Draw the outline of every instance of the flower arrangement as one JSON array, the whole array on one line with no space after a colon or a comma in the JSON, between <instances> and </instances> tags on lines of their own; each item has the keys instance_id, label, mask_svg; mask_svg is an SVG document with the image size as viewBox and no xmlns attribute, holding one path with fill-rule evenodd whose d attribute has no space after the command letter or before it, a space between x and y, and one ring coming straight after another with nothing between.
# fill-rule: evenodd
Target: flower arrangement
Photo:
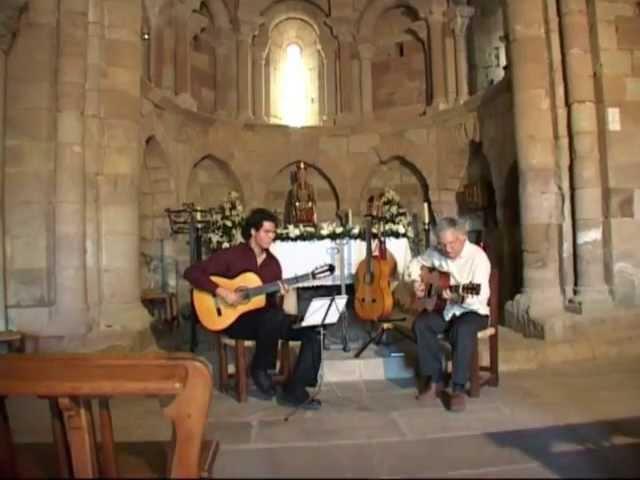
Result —
<instances>
[{"instance_id":1,"label":"flower arrangement","mask_svg":"<svg viewBox=\"0 0 640 480\"><path fill-rule=\"evenodd\" d=\"M240 201L240 197L238 193L234 191L230 191L227 196L220 205L212 210L212 219L211 228L208 236L209 244L209 248L213 251L235 245L241 241L241 228L244 221L244 209Z\"/></svg>"},{"instance_id":2,"label":"flower arrangement","mask_svg":"<svg viewBox=\"0 0 640 480\"><path fill-rule=\"evenodd\" d=\"M336 222L322 222L317 227L301 225L287 225L279 229L277 233L277 239L285 241L297 241L331 239L333 240L350 238L355 239L364 239L366 230L358 225L351 225L343 226ZM403 237L412 239L414 235L410 217L406 209L401 206L398 195L392 189L385 189L380 199L382 207L382 222L374 222L372 232L377 235L381 230L386 237L398 238Z\"/></svg>"},{"instance_id":3,"label":"flower arrangement","mask_svg":"<svg viewBox=\"0 0 640 480\"><path fill-rule=\"evenodd\" d=\"M401 205L399 197L396 192L386 187L380 200L382 208L382 230L385 236L390 237L406 237L412 240L414 233L411 218L407 210ZM372 229L374 233L378 233L379 229L375 224Z\"/></svg>"}]
</instances>

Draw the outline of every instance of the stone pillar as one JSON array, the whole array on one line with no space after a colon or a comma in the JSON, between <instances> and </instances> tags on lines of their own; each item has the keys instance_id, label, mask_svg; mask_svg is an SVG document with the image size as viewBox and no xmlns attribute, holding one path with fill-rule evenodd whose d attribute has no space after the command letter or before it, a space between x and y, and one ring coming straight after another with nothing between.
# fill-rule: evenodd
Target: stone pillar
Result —
<instances>
[{"instance_id":1,"label":"stone pillar","mask_svg":"<svg viewBox=\"0 0 640 480\"><path fill-rule=\"evenodd\" d=\"M445 38L444 40L445 50L446 97L448 105L454 105L456 100L457 93L456 64L456 56L454 35L450 27L449 29L445 29Z\"/></svg>"},{"instance_id":2,"label":"stone pillar","mask_svg":"<svg viewBox=\"0 0 640 480\"><path fill-rule=\"evenodd\" d=\"M442 7L434 6L429 11L427 15L429 28L431 68L433 89L433 105L438 109L446 108L446 87L445 66L444 43L444 31L445 11Z\"/></svg>"},{"instance_id":3,"label":"stone pillar","mask_svg":"<svg viewBox=\"0 0 640 480\"><path fill-rule=\"evenodd\" d=\"M519 179L521 232L523 256L523 300L528 306L528 319L542 327L550 316L563 310L563 301L559 276L559 238L561 230L561 200L558 187L552 108L549 62L546 36L544 2L533 2L529 0L504 0L503 5L507 14L513 96L514 117Z\"/></svg>"},{"instance_id":4,"label":"stone pillar","mask_svg":"<svg viewBox=\"0 0 640 480\"><path fill-rule=\"evenodd\" d=\"M454 35L455 43L456 77L457 101L459 103L466 101L469 95L468 74L468 56L466 38L466 33L470 19L476 10L472 7L466 6L458 6L449 10L450 19L449 17L450 27Z\"/></svg>"},{"instance_id":5,"label":"stone pillar","mask_svg":"<svg viewBox=\"0 0 640 480\"><path fill-rule=\"evenodd\" d=\"M240 20L239 29L237 34L238 62L237 72L238 76L238 118L242 121L247 121L253 119L252 110L252 88L253 84L252 73L252 62L251 41L259 26L258 22L251 20Z\"/></svg>"},{"instance_id":6,"label":"stone pillar","mask_svg":"<svg viewBox=\"0 0 640 480\"><path fill-rule=\"evenodd\" d=\"M354 43L353 20L346 18L329 18L329 22L335 35L338 39L338 79L336 84L337 106L337 118L341 118L353 115L357 111L354 109L353 72L352 62L354 55Z\"/></svg>"},{"instance_id":7,"label":"stone pillar","mask_svg":"<svg viewBox=\"0 0 640 480\"><path fill-rule=\"evenodd\" d=\"M603 199L596 106L593 74L594 70L589 33L590 29L586 0L559 0L562 47L565 68L567 100L569 107L569 120L571 155L571 175L574 192L574 226L576 234L575 256L576 260L576 299L584 305L610 303L610 291L605 278L605 257L603 241L604 226Z\"/></svg>"},{"instance_id":8,"label":"stone pillar","mask_svg":"<svg viewBox=\"0 0 640 480\"><path fill-rule=\"evenodd\" d=\"M371 62L374 54L375 48L371 43L362 43L358 45L359 57L360 57L361 99L362 114L364 119L371 119L373 116L373 100L372 77L372 73Z\"/></svg>"},{"instance_id":9,"label":"stone pillar","mask_svg":"<svg viewBox=\"0 0 640 480\"><path fill-rule=\"evenodd\" d=\"M177 4L174 11L175 29L175 91L176 95L186 94L190 96L191 84L191 34L189 24L189 18L191 14L191 10L187 5L181 4Z\"/></svg>"},{"instance_id":10,"label":"stone pillar","mask_svg":"<svg viewBox=\"0 0 640 480\"><path fill-rule=\"evenodd\" d=\"M55 180L55 283L56 299L51 333L68 336L81 336L87 333L91 326L87 314L85 247L85 159L84 142L85 132L84 117L87 49L88 35L88 1L59 0L59 36L57 73L57 134Z\"/></svg>"},{"instance_id":11,"label":"stone pillar","mask_svg":"<svg viewBox=\"0 0 640 480\"><path fill-rule=\"evenodd\" d=\"M5 106L6 84L6 56L9 46L0 45L0 50L0 331L7 330L9 326L6 308L6 300L5 261L4 250L5 252L4 237L4 173L5 163L4 159L5 155ZM3 353L0 349L0 354Z\"/></svg>"},{"instance_id":12,"label":"stone pillar","mask_svg":"<svg viewBox=\"0 0 640 480\"><path fill-rule=\"evenodd\" d=\"M234 53L234 47L230 40L234 33L229 29L224 29L216 31L215 44L215 104L216 113L221 114L226 117L234 115L237 99L236 91L237 85L235 74L236 70L236 57Z\"/></svg>"},{"instance_id":13,"label":"stone pillar","mask_svg":"<svg viewBox=\"0 0 640 480\"><path fill-rule=\"evenodd\" d=\"M151 318L140 303L140 249L138 184L140 160L142 153L140 138L140 107L141 101L140 78L142 69L140 27L142 8L142 0L109 0L102 2L105 23L109 22L104 37L106 55L102 60L102 74L100 82L101 110L104 132L102 164L97 179L100 241L99 245L101 301L99 324L101 328L132 331L148 328Z\"/></svg>"},{"instance_id":14,"label":"stone pillar","mask_svg":"<svg viewBox=\"0 0 640 480\"><path fill-rule=\"evenodd\" d=\"M326 105L325 110L326 118L329 124L334 124L336 117L336 92L337 88L336 73L336 48L326 47L325 56L324 82L325 98Z\"/></svg>"},{"instance_id":15,"label":"stone pillar","mask_svg":"<svg viewBox=\"0 0 640 480\"><path fill-rule=\"evenodd\" d=\"M100 90L100 84L103 56L103 52L106 45L104 37L105 31L102 0L89 0L87 52L87 78L85 96L85 136L84 140L85 158L85 179L86 249L87 297L90 314L93 318L97 317L101 301L100 280L100 260L98 247L100 243L99 218L97 179L103 160L104 146L103 139L104 125L101 106L105 99Z\"/></svg>"},{"instance_id":16,"label":"stone pillar","mask_svg":"<svg viewBox=\"0 0 640 480\"><path fill-rule=\"evenodd\" d=\"M255 121L262 123L262 122L266 122L265 95L265 89L266 85L265 80L265 52L267 48L267 45L260 44L253 47L253 76L254 84L253 88L254 94L254 109Z\"/></svg>"},{"instance_id":17,"label":"stone pillar","mask_svg":"<svg viewBox=\"0 0 640 480\"><path fill-rule=\"evenodd\" d=\"M4 189L5 149L5 120L6 68L7 55L11 47L13 37L18 28L19 13L26 4L26 0L11 0L3 3L0 9L0 17L4 19L0 24L0 331L7 330L9 325L6 307L5 249L4 235L5 237L4 218L5 207L4 202Z\"/></svg>"},{"instance_id":18,"label":"stone pillar","mask_svg":"<svg viewBox=\"0 0 640 480\"><path fill-rule=\"evenodd\" d=\"M428 81L426 81L428 75L430 59L428 45L429 45L428 36L428 28L426 22L422 20L410 24L409 31L412 33L421 41L424 48L425 54L424 60L425 76L425 88L429 87L428 86ZM425 110L428 105L429 99L428 91L425 91Z\"/></svg>"}]
</instances>

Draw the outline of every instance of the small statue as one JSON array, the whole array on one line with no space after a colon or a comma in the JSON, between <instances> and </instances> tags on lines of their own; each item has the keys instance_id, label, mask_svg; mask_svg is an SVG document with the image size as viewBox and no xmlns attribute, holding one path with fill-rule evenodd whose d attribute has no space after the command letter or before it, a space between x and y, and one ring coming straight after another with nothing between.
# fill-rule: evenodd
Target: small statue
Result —
<instances>
[{"instance_id":1,"label":"small statue","mask_svg":"<svg viewBox=\"0 0 640 480\"><path fill-rule=\"evenodd\" d=\"M284 211L284 224L297 224L316 225L317 221L316 204L316 200L313 186L306 180L307 168L304 162L300 161L296 166L295 179L295 183L289 191L286 199Z\"/></svg>"}]
</instances>

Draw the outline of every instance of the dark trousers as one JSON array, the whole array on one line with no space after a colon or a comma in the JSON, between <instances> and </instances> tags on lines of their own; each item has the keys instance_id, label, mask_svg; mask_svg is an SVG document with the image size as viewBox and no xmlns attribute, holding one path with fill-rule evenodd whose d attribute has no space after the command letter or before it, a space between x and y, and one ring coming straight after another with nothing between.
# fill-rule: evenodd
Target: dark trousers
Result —
<instances>
[{"instance_id":1,"label":"dark trousers","mask_svg":"<svg viewBox=\"0 0 640 480\"><path fill-rule=\"evenodd\" d=\"M278 343L280 339L296 341L301 341L300 351L291 377L286 388L297 389L307 386L315 385L321 361L321 346L318 330L309 328L301 329L291 329L292 318L279 308L267 307L262 309L254 310L241 315L234 323L224 330L225 334L235 339L255 340L256 346L251 368L258 370L273 370L276 366Z\"/></svg>"},{"instance_id":2,"label":"dark trousers","mask_svg":"<svg viewBox=\"0 0 640 480\"><path fill-rule=\"evenodd\" d=\"M424 377L431 377L433 382L439 383L443 382L443 363L441 347L438 335L442 334L446 336L452 347L453 356L452 361L453 365L452 380L454 384L465 385L469 378L473 350L476 334L488 326L488 317L472 312L468 312L452 318L447 323L441 314L434 312L424 312L415 319L413 327L417 342L418 360L418 374Z\"/></svg>"}]
</instances>

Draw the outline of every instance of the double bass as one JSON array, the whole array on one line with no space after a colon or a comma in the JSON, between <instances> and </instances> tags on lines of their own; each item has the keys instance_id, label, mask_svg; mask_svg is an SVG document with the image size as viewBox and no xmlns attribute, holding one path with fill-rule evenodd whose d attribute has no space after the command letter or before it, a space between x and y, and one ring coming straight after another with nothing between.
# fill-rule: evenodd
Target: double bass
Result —
<instances>
[{"instance_id":1,"label":"double bass","mask_svg":"<svg viewBox=\"0 0 640 480\"><path fill-rule=\"evenodd\" d=\"M359 318L363 320L377 321L388 317L393 309L393 297L391 291L391 278L395 272L396 262L392 254L387 251L382 235L380 235L378 254L374 256L372 246L372 222L374 215L370 212L367 216L366 237L366 256L359 264L356 270L354 308ZM373 204L371 198L369 204Z\"/></svg>"}]
</instances>

